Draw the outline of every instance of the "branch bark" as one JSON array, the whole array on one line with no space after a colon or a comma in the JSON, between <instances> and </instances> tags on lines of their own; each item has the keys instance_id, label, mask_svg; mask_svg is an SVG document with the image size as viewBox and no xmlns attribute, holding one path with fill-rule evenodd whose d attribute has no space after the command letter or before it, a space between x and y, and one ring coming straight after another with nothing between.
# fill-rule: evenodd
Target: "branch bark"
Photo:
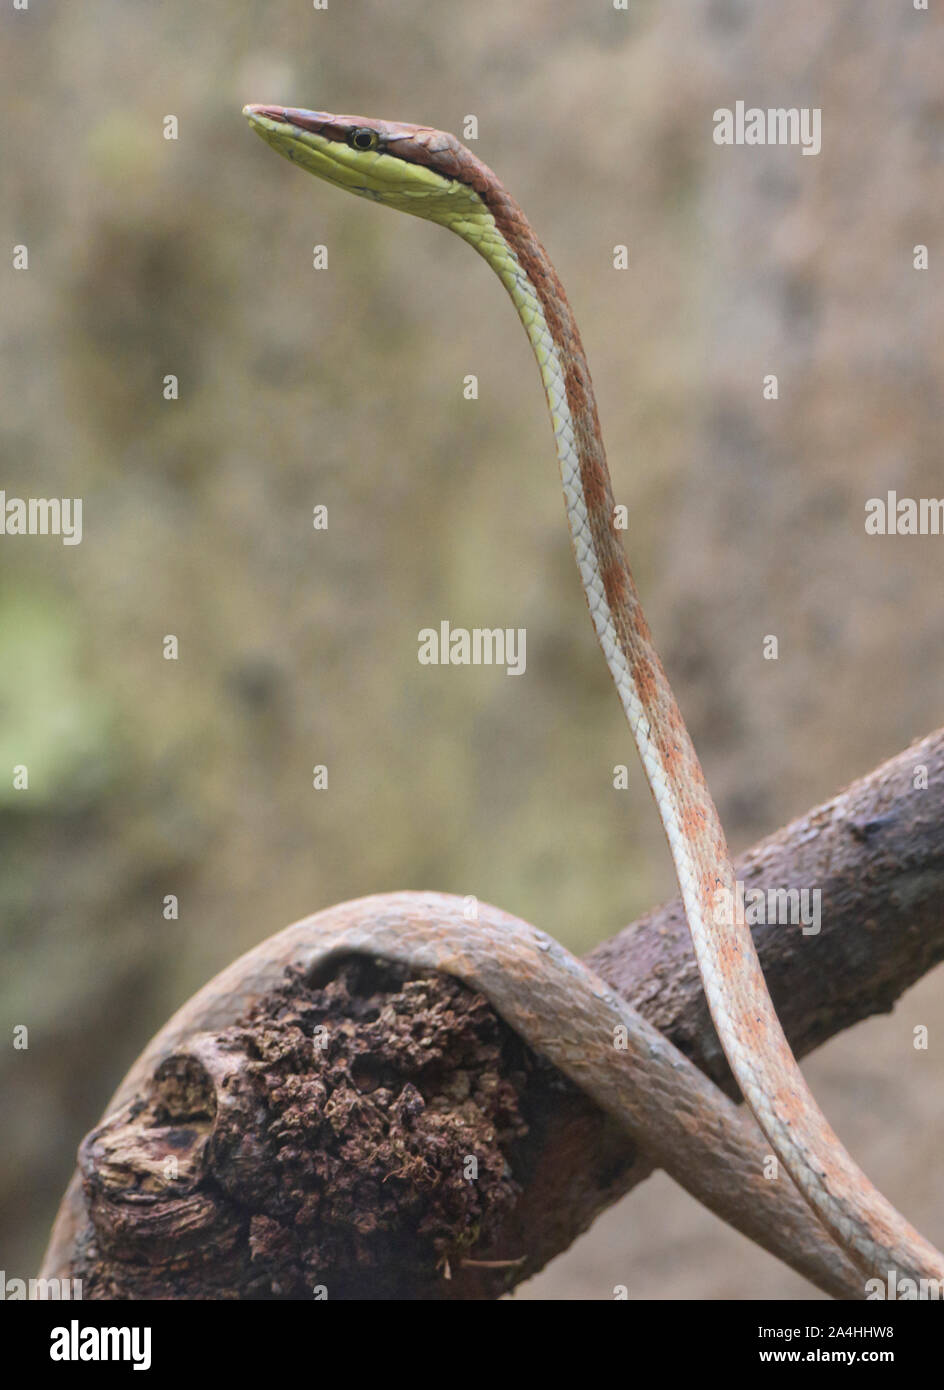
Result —
<instances>
[{"instance_id":1,"label":"branch bark","mask_svg":"<svg viewBox=\"0 0 944 1390\"><path fill-rule=\"evenodd\" d=\"M283 1104L275 1129L305 1123L304 1091L294 1053L291 1085L284 1076L286 1026L325 1004L295 982L258 1005L244 1027L225 1031L221 1047L202 1036L184 1061L162 1072L148 1100L99 1126L82 1146L85 1194L76 1179L66 1194L43 1274L81 1274L93 1296L293 1297L318 1270L303 1249L285 1254L286 1193L279 1193L267 1215L255 1215L241 1244L239 1202L215 1200L227 1183L240 1200L269 1178L273 1162L251 1118ZM368 1284L380 1296L439 1298L493 1297L535 1272L572 1242L604 1208L650 1174L651 1166L613 1123L549 1066L524 1060L500 1020L484 1023L480 1002L467 1009L454 982L441 979L404 996L402 978L372 983L397 1001L386 1031L405 1057L418 1028L434 1027L442 1060L460 1059L459 1071L437 1072L438 1099L431 1109L429 1069L422 1057L408 1062L425 1075L424 1152L412 1148L417 1125L401 1090L381 1125L388 1159L399 1164L395 1177L423 1180L437 1152L448 1151L448 1172L463 1152L510 1153L518 1186L511 1194L500 1161L478 1207L427 1204L425 1228L438 1258L406 1261L384 1179L351 1188L347 1154L335 1168L337 1212L350 1200L351 1224L389 1223L390 1262L370 1251ZM754 935L774 1002L798 1057L869 1014L889 1011L902 992L944 957L944 729L915 744L839 794L755 846L735 864L750 908L754 889L819 893L818 932L795 925L758 924ZM647 915L589 954L590 965L727 1092L737 1094L707 1012L681 906L677 900ZM186 1163L188 1187L155 1218L155 1208L126 1201L140 1191L142 1168L167 1161L167 1133ZM349 1060L353 1105L366 1093L355 1052ZM207 1181L206 1155L223 1147L227 1164ZM373 1165L380 1148L366 1129L362 1155ZM319 1213L311 1230L323 1233L326 1219ZM816 926L816 897L805 900ZM227 1141L218 1142L225 1109Z\"/></svg>"}]
</instances>

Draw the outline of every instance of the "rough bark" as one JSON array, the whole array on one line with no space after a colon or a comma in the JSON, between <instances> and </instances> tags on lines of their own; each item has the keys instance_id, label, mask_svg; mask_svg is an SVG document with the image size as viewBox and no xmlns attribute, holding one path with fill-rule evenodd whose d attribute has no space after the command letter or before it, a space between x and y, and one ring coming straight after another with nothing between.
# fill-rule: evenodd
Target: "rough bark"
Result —
<instances>
[{"instance_id":1,"label":"rough bark","mask_svg":"<svg viewBox=\"0 0 944 1390\"><path fill-rule=\"evenodd\" d=\"M149 1094L99 1126L84 1142L80 1156L91 1223L82 1234L76 1265L89 1297L311 1297L320 1286L332 1297L493 1297L536 1271L574 1239L602 1209L649 1174L651 1165L613 1124L550 1067L532 1056L480 998L442 976L413 983L394 967L348 967L322 989L294 977L255 1007L239 1027L200 1037L157 1076ZM735 866L748 896L752 888L819 891L820 931L805 935L801 925L757 925L754 934L775 1004L797 1056L870 1014L890 1010L899 995L944 956L944 731L938 731L750 850ZM705 1007L681 909L677 902L652 912L591 953L591 965L724 1088L736 1094ZM309 1039L329 1016L349 1029L351 1047L324 1063ZM479 1162L479 1182L458 1181L465 1155Z\"/></svg>"}]
</instances>

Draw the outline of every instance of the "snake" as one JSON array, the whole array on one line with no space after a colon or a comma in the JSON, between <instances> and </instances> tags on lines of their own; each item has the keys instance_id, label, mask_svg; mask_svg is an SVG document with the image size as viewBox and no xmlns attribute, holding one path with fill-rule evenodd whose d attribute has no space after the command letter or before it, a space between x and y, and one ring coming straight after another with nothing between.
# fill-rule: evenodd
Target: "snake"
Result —
<instances>
[{"instance_id":1,"label":"snake","mask_svg":"<svg viewBox=\"0 0 944 1390\"><path fill-rule=\"evenodd\" d=\"M553 265L522 210L490 168L452 134L427 126L256 103L243 108L252 128L277 152L322 180L355 195L442 225L466 241L496 273L515 306L537 361L553 429L572 547L593 626L632 734L668 842L708 1008L729 1066L759 1130L664 1037L557 942L528 924L479 903L475 921L444 894L390 894L341 905L289 927L236 961L189 1001L147 1047L105 1112L125 1104L155 1064L196 1033L228 1025L291 963L314 971L339 954L362 953L452 975L480 992L537 1053L547 1058L637 1139L644 1152L715 1212L837 1296L862 1297L863 1277L943 1279L944 1258L871 1183L833 1132L800 1071L772 1004L748 924L728 907L736 901L735 875L719 815L648 625L623 545L589 369L574 315ZM47 1269L68 1260L80 1214L77 1180L72 1179L47 1256ZM789 1183L765 1181L765 1140L784 1169Z\"/></svg>"}]
</instances>

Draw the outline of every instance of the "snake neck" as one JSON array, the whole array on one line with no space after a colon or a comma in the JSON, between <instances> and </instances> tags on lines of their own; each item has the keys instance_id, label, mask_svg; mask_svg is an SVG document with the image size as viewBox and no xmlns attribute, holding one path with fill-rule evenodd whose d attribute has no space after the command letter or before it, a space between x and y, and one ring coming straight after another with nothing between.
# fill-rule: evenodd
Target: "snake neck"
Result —
<instances>
[{"instance_id":1,"label":"snake neck","mask_svg":"<svg viewBox=\"0 0 944 1390\"><path fill-rule=\"evenodd\" d=\"M480 191L484 212L474 219L465 215L450 226L490 264L511 297L538 362L553 430L573 548L591 618L641 758L669 843L689 921L704 919L706 903L722 888L733 891L734 875L723 830L696 753L650 633L616 523L614 499L590 373L576 322L555 269L519 206L501 186ZM700 846L700 855L692 856L691 845Z\"/></svg>"}]
</instances>

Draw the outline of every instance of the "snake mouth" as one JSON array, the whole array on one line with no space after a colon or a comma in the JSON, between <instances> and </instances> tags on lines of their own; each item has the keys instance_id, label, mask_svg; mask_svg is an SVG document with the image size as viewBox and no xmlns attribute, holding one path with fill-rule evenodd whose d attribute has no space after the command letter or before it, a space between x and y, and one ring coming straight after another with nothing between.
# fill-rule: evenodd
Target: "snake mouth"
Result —
<instances>
[{"instance_id":1,"label":"snake mouth","mask_svg":"<svg viewBox=\"0 0 944 1390\"><path fill-rule=\"evenodd\" d=\"M260 124L264 121L276 123L286 123L285 108L258 104L246 104L242 110L242 114L253 124Z\"/></svg>"},{"instance_id":2,"label":"snake mouth","mask_svg":"<svg viewBox=\"0 0 944 1390\"><path fill-rule=\"evenodd\" d=\"M273 120L277 120L284 119L284 108L259 104L248 104L243 107L243 114L250 120L256 117L263 117Z\"/></svg>"}]
</instances>

